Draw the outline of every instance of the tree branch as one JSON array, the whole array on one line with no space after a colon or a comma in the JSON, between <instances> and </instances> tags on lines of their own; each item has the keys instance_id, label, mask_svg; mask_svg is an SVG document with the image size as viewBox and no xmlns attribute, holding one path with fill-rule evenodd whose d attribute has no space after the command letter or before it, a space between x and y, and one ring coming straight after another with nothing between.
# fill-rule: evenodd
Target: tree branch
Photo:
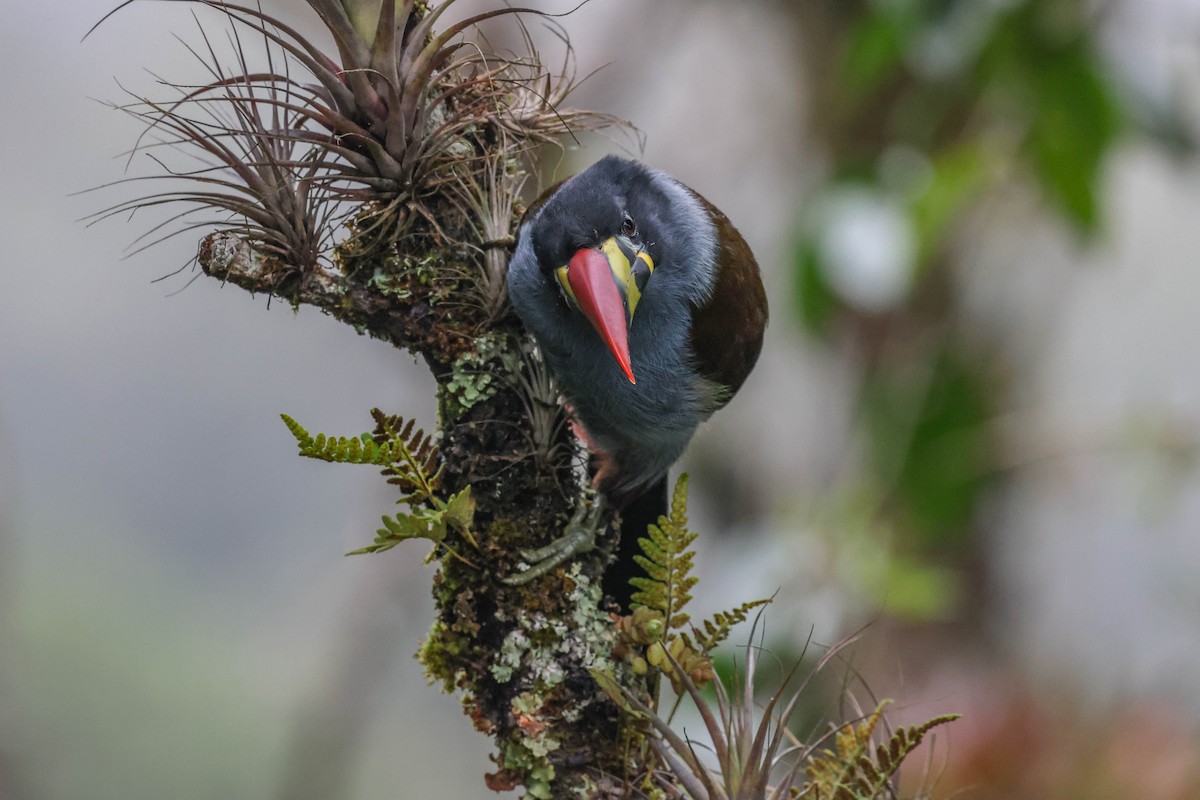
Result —
<instances>
[{"instance_id":1,"label":"tree branch","mask_svg":"<svg viewBox=\"0 0 1200 800\"><path fill-rule=\"evenodd\" d=\"M419 344L408 332L419 326L423 315L419 308L401 306L383 291L367 282L353 280L335 267L319 266L315 269L301 270L263 251L242 236L228 232L216 232L203 237L198 252L198 263L205 274L257 294L264 294L286 298L294 305L310 305L359 330L402 349L413 350Z\"/></svg>"},{"instance_id":2,"label":"tree branch","mask_svg":"<svg viewBox=\"0 0 1200 800\"><path fill-rule=\"evenodd\" d=\"M429 677L460 697L472 722L496 740L495 770L486 781L495 790L523 786L527 797L627 797L627 777L645 770L648 747L632 753L621 735L620 710L598 689L591 672L598 669L635 690L640 681L614 653L618 638L599 581L611 553L601 547L517 588L502 581L522 569L519 550L541 546L558 536L576 509L591 500L565 416L543 364L504 296L507 257L522 210L520 198L537 145L617 121L610 116L558 108L573 84L569 44L561 73L545 70L522 27L527 56L502 56L463 46L458 38L432 32L429 25L449 4L374 4L380 24L352 24L344 11L362 12L354 2L308 1L338 38L337 64L291 28L249 5L203 0L267 48L270 67L261 73L226 69L203 29L204 46L193 50L213 78L208 86L181 86L171 102L140 98L119 109L147 123L135 153L153 147L152 162L182 188L119 204L98 215L185 205L219 212L222 222L200 242L196 260L204 274L247 290L315 307L360 331L422 356L437 380L438 445L408 467L428 470L421 495L384 530L405 548L381 557L405 557L411 537L434 541L436 620L418 655ZM397 464L370 459L410 433L387 429L387 415L378 415L374 442L346 437L344 459L381 466L390 482L406 487ZM165 159L178 148L199 156L206 166L171 169ZM246 71L242 37L233 36L234 64ZM532 12L507 7L466 21Z\"/></svg>"}]
</instances>

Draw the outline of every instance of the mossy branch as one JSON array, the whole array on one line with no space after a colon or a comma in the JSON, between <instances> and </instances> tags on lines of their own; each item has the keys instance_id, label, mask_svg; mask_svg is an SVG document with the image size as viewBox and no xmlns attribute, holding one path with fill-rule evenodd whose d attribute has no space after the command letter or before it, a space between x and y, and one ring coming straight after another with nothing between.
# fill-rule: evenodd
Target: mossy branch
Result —
<instances>
[{"instance_id":1,"label":"mossy branch","mask_svg":"<svg viewBox=\"0 0 1200 800\"><path fill-rule=\"evenodd\" d=\"M602 594L603 551L581 554L561 575L562 591L515 589L497 579L517 569L518 551L562 524L579 492L573 443L549 382L523 380L522 364L533 345L506 300L504 275L522 209L522 193L546 144L610 126L636 131L611 115L570 109L565 100L576 83L570 40L549 13L499 4L450 22L453 0L426 3L355 0L307 0L333 48L251 3L193 0L225 16L234 31L227 37L213 37L198 20L200 44L185 44L210 79L202 85L155 81L156 98L132 93L115 109L145 124L129 160L150 168L107 185L144 190L97 213L93 219L137 218L162 210L137 246L207 227L195 260L205 275L296 306L306 304L423 359L437 383L437 441L406 420L374 411L375 431L357 436L312 435L291 417L283 417L303 456L328 462L373 465L400 491L400 512L384 516L372 543L354 552L382 552L414 537L430 540L439 563L432 580L437 618L419 654L429 677L459 695L476 727L496 737L498 770L485 779L492 788L524 787L528 797L619 797L630 755L617 744L619 716L586 679L587 667L608 663L616 637ZM523 18L546 21L566 51L554 67L544 65ZM475 24L494 18L514 21L519 37L500 53L472 33Z\"/></svg>"}]
</instances>

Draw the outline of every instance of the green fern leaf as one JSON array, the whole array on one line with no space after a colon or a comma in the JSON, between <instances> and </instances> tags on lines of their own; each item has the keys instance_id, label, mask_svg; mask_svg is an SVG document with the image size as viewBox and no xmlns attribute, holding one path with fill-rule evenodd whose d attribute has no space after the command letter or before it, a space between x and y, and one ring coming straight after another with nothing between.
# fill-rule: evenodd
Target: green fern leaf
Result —
<instances>
[{"instance_id":1,"label":"green fern leaf","mask_svg":"<svg viewBox=\"0 0 1200 800\"><path fill-rule=\"evenodd\" d=\"M280 414L281 418L302 449L312 444L312 438L307 430L287 414Z\"/></svg>"},{"instance_id":2,"label":"green fern leaf","mask_svg":"<svg viewBox=\"0 0 1200 800\"><path fill-rule=\"evenodd\" d=\"M446 502L443 517L448 525L465 538L477 549L478 545L473 536L472 529L474 522L475 502L471 494L471 487L469 486L463 490L451 496Z\"/></svg>"},{"instance_id":3,"label":"green fern leaf","mask_svg":"<svg viewBox=\"0 0 1200 800\"><path fill-rule=\"evenodd\" d=\"M848 724L837 732L833 749L816 754L811 758L806 771L809 782L804 795L820 799L845 797L857 800L868 800L892 796L891 780L907 756L920 745L924 737L930 730L959 718L956 714L937 716L921 725L897 729L888 740L871 751L871 739L882 717L883 710L891 701L881 701L868 718L860 725Z\"/></svg>"},{"instance_id":4,"label":"green fern leaf","mask_svg":"<svg viewBox=\"0 0 1200 800\"><path fill-rule=\"evenodd\" d=\"M749 611L772 602L772 598L765 598L748 602L726 612L719 612L701 624L692 626L692 633L690 642L697 652L706 655L727 639L733 627L747 619Z\"/></svg>"},{"instance_id":5,"label":"green fern leaf","mask_svg":"<svg viewBox=\"0 0 1200 800\"><path fill-rule=\"evenodd\" d=\"M875 793L882 792L907 756L920 745L927 733L935 728L960 718L959 714L949 714L935 717L918 726L897 729L887 743L877 746L875 760L878 770L873 776L872 780L865 785L866 789Z\"/></svg>"},{"instance_id":6,"label":"green fern leaf","mask_svg":"<svg viewBox=\"0 0 1200 800\"><path fill-rule=\"evenodd\" d=\"M313 436L290 416L281 413L282 419L295 439L301 456L330 462L384 465L392 462L392 448L386 444L382 445L375 443L370 435L365 433L358 437L334 437L321 433Z\"/></svg>"},{"instance_id":7,"label":"green fern leaf","mask_svg":"<svg viewBox=\"0 0 1200 800\"><path fill-rule=\"evenodd\" d=\"M806 770L815 798L863 797L872 799L873 795L859 793L860 773L858 767L858 760L870 751L871 737L882 716L883 710L890 701L885 700L879 703L871 715L859 725L847 724L835 734L835 747L813 755Z\"/></svg>"},{"instance_id":8,"label":"green fern leaf","mask_svg":"<svg viewBox=\"0 0 1200 800\"><path fill-rule=\"evenodd\" d=\"M390 458L384 471L389 484L396 485L409 494L404 498L404 502L415 504L431 501L440 483L442 472L439 453L432 436L415 427L415 422L396 415L388 416L377 408L370 411L377 424L373 435L374 441L390 446Z\"/></svg>"},{"instance_id":9,"label":"green fern leaf","mask_svg":"<svg viewBox=\"0 0 1200 800\"><path fill-rule=\"evenodd\" d=\"M466 563L471 563L444 544L447 533L452 530L477 548L472 532L475 504L468 487L444 499L438 494L444 467L434 437L399 415L388 415L376 408L370 413L376 424L373 432L356 437L335 437L322 434L312 435L290 416L281 413L281 418L296 440L301 456L337 463L371 464L382 467L388 483L399 487L402 494L399 502L409 506L411 512L383 518L383 527L377 530L375 542L350 554L383 552L408 539L426 539L444 547Z\"/></svg>"},{"instance_id":10,"label":"green fern leaf","mask_svg":"<svg viewBox=\"0 0 1200 800\"><path fill-rule=\"evenodd\" d=\"M384 552L407 540L421 538L436 541L436 532L429 520L415 515L400 514L393 516L382 516L383 527L377 530L374 542L367 546L347 553L347 555L355 555Z\"/></svg>"},{"instance_id":11,"label":"green fern leaf","mask_svg":"<svg viewBox=\"0 0 1200 800\"><path fill-rule=\"evenodd\" d=\"M698 535L688 530L687 507L687 491L688 479L686 474L680 476L674 488L669 517L660 517L657 525L652 524L648 527L647 536L637 541L644 555L637 555L633 558L645 572L645 576L631 579L630 584L636 589L631 598L632 607L644 606L661 613L670 630L680 630L690 618L683 610L691 598L691 590L699 579L691 575L694 564L695 552L688 549Z\"/></svg>"}]
</instances>

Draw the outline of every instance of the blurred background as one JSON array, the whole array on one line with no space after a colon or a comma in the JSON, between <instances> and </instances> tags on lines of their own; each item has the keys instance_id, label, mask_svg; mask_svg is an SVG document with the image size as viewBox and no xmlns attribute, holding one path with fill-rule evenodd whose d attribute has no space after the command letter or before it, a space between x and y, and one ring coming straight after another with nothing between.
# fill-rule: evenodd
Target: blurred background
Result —
<instances>
[{"instance_id":1,"label":"blurred background","mask_svg":"<svg viewBox=\"0 0 1200 800\"><path fill-rule=\"evenodd\" d=\"M626 116L646 132L644 159L686 181L729 214L759 255L773 309L765 353L741 395L696 437L687 458L702 574L695 610L708 612L779 591L767 617L767 644L788 660L809 636L827 643L867 624L852 664L874 695L894 698L897 723L958 711L965 718L940 732L930 763L910 763L904 786L945 798L1200 798L1200 171L1200 1L1180 0L813 0L738 2L594 0L564 20L586 80L573 103ZM137 3L79 42L114 1L80 0L70 4L9 4L0 37L0 241L0 799L485 797L488 746L451 699L428 687L412 655L433 617L420 544L376 557L341 557L366 542L393 501L373 472L300 461L277 413L287 412L314 429L350 434L367 429L372 405L433 422L432 382L419 363L318 314L193 277L194 235L121 259L150 220L78 221L141 187L73 194L154 166L124 159L139 129L101 104L132 92L160 96L155 73L182 83L205 75L176 36L198 43L196 22L223 31L219 16L178 3ZM571 174L621 144L598 137L548 163L547 173ZM308 7L293 0L263 7L315 34ZM836 708L837 674L813 708ZM502 45L516 32L500 24L487 30ZM553 62L556 40L534 25ZM491 4L464 0L459 15Z\"/></svg>"}]
</instances>

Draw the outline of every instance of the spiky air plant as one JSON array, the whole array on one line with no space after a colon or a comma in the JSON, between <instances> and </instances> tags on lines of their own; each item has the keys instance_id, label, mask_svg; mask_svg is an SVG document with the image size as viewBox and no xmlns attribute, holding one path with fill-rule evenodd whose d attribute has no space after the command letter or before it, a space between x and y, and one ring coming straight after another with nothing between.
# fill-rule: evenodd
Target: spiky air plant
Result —
<instances>
[{"instance_id":1,"label":"spiky air plant","mask_svg":"<svg viewBox=\"0 0 1200 800\"><path fill-rule=\"evenodd\" d=\"M788 693L803 659L797 661L760 708L757 686L761 645L756 636L762 611L752 626L743 667L735 663L729 688L720 678L711 681L714 697L711 701L673 655L667 653L685 695L693 703L703 723L707 740L698 741L679 731L670 716L665 719L633 692L622 691L625 709L650 725L649 745L664 767L652 775L666 797L684 800L890 800L896 797L895 777L904 759L919 745L930 730L958 718L956 714L935 717L918 726L895 729L877 747L873 741L889 700L879 702L871 713L861 713L850 723L833 727L812 742L803 742L789 730L789 723L811 681L858 639L857 634L844 638L827 649L808 674Z\"/></svg>"},{"instance_id":2,"label":"spiky air plant","mask_svg":"<svg viewBox=\"0 0 1200 800\"><path fill-rule=\"evenodd\" d=\"M679 703L665 719L634 692L622 691L624 703L635 716L650 723L649 745L665 768L654 776L667 797L697 800L781 800L792 797L796 778L804 769L803 758L792 758L797 748L787 726L811 678L855 640L852 636L829 648L809 674L789 696L785 694L802 662L797 661L761 710L758 706L756 680L761 644L757 641L761 612L754 619L743 668L735 664L729 688L720 678L710 681L715 697L713 703L671 653L667 654L684 695L692 701L703 722L709 741L703 744L676 730L672 717Z\"/></svg>"},{"instance_id":3,"label":"spiky air plant","mask_svg":"<svg viewBox=\"0 0 1200 800\"><path fill-rule=\"evenodd\" d=\"M480 23L500 16L554 16L538 10L507 7L477 14L439 30L435 27L456 0L433 4L408 0L306 0L332 36L337 57L328 54L294 28L255 6L209 0L175 0L222 11L235 25L231 34L236 69L228 69L202 27L203 48L190 48L212 77L201 86L173 86L177 96L162 101L141 97L119 107L147 125L134 151L155 155L160 148L190 149L203 165L183 171L163 167L164 174L129 180L185 179L184 186L123 201L96 216L104 217L167 204L184 204L184 210L149 233L184 218L191 223L173 233L215 225L296 271L330 261L337 234L351 233L370 244L354 252L371 256L419 228L458 233L481 231L482 237L463 235L460 240L490 250L510 243L514 206L524 183L524 166L516 163L538 145L557 142L564 136L622 123L611 115L558 108L576 84L569 41L561 70L550 71L541 64L528 31L520 27L525 54L495 54L463 37ZM479 288L485 310L493 316L502 304L504 255L489 255ZM251 68L246 49L253 46L266 55L265 68ZM136 2L125 0L104 19ZM224 217L194 217L212 211L224 212ZM243 41L246 32L259 41Z\"/></svg>"}]
</instances>

